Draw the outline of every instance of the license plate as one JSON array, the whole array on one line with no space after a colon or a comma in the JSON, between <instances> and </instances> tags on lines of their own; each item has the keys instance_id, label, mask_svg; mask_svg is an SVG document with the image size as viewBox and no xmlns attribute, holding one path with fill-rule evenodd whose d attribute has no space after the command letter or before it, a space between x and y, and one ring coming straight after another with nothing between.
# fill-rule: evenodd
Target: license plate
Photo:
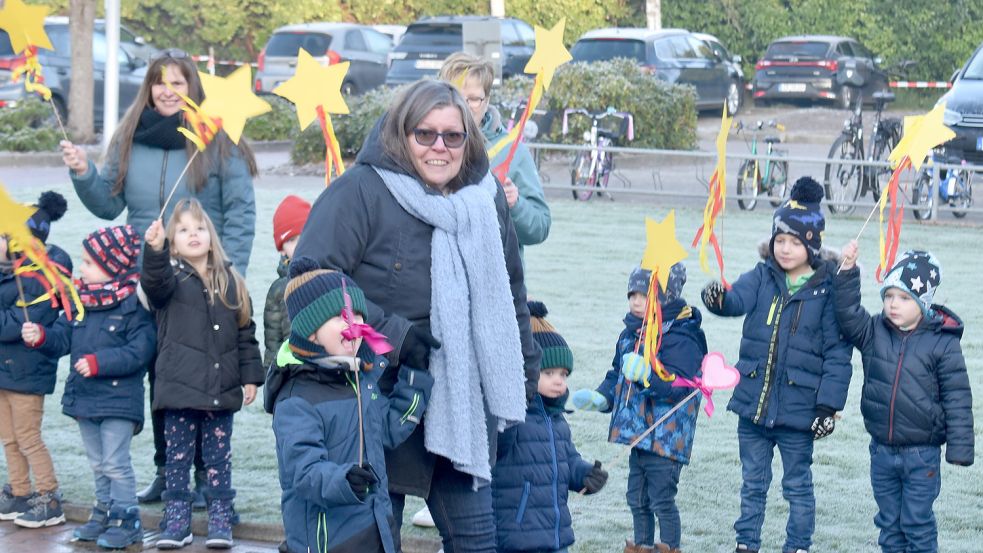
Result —
<instances>
[{"instance_id":1,"label":"license plate","mask_svg":"<svg viewBox=\"0 0 983 553\"><path fill-rule=\"evenodd\" d=\"M780 83L779 86L779 92L806 92L806 83Z\"/></svg>"},{"instance_id":2,"label":"license plate","mask_svg":"<svg viewBox=\"0 0 983 553\"><path fill-rule=\"evenodd\" d=\"M437 60L421 59L416 61L414 65L417 69L432 70L439 70L443 64L443 60Z\"/></svg>"}]
</instances>

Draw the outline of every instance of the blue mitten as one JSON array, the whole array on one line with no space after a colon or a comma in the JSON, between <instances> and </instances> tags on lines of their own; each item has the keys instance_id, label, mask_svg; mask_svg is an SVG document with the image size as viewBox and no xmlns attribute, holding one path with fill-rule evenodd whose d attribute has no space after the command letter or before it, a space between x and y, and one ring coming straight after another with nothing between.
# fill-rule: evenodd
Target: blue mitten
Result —
<instances>
[{"instance_id":1,"label":"blue mitten","mask_svg":"<svg viewBox=\"0 0 983 553\"><path fill-rule=\"evenodd\" d=\"M641 382L645 381L651 372L651 368L646 364L643 356L633 352L630 352L623 355L622 360L622 373L627 380L634 382Z\"/></svg>"},{"instance_id":2,"label":"blue mitten","mask_svg":"<svg viewBox=\"0 0 983 553\"><path fill-rule=\"evenodd\" d=\"M607 399L601 394L594 390L586 389L581 389L572 394L572 401L575 408L579 410L598 411L604 411L609 407Z\"/></svg>"}]
</instances>

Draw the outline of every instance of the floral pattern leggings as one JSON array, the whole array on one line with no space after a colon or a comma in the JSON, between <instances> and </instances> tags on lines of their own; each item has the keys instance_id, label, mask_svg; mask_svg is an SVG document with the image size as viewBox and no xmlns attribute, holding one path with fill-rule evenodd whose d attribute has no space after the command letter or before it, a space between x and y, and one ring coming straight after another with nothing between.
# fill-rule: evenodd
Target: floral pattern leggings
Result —
<instances>
[{"instance_id":1,"label":"floral pattern leggings","mask_svg":"<svg viewBox=\"0 0 983 553\"><path fill-rule=\"evenodd\" d=\"M207 411L185 409L181 410L166 410L164 414L166 447L165 479L168 491L189 491L190 481L189 475L195 454L195 437L200 425L202 432L202 455L209 489L231 489L231 436L233 428L233 413L228 411Z\"/></svg>"}]
</instances>

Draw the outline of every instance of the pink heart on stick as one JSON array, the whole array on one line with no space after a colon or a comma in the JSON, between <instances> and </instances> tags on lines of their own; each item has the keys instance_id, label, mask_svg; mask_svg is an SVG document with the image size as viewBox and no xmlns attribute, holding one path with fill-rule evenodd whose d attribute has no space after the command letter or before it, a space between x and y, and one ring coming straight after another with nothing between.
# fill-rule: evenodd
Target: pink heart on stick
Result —
<instances>
[{"instance_id":1,"label":"pink heart on stick","mask_svg":"<svg viewBox=\"0 0 983 553\"><path fill-rule=\"evenodd\" d=\"M718 352L710 352L704 357L701 369L702 371L702 382L703 386L711 390L728 389L735 387L738 383L740 379L740 373L736 368L727 364L722 354Z\"/></svg>"}]
</instances>

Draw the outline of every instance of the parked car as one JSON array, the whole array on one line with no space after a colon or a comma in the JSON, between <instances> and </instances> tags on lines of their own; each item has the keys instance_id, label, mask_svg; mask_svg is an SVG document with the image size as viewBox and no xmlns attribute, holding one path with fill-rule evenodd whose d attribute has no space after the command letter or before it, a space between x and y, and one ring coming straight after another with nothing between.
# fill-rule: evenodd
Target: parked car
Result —
<instances>
[{"instance_id":1,"label":"parked car","mask_svg":"<svg viewBox=\"0 0 983 553\"><path fill-rule=\"evenodd\" d=\"M259 55L255 80L255 92L270 92L279 85L293 76L296 68L298 52L302 48L324 65L339 63L346 61L350 62L348 73L342 85L342 93L348 96L365 92L384 83L387 69L387 57L392 47L392 38L367 26L347 23L323 23L319 22L284 26L276 29Z\"/></svg>"},{"instance_id":2,"label":"parked car","mask_svg":"<svg viewBox=\"0 0 983 553\"><path fill-rule=\"evenodd\" d=\"M386 85L397 85L415 81L427 76L435 76L446 58L452 53L464 50L466 42L479 42L482 37L470 36L472 29L480 29L482 23L498 23L500 33L502 53L502 79L522 73L535 48L535 34L533 28L522 20L511 18L496 18L485 16L437 16L423 18L410 25L390 56L390 65L386 80Z\"/></svg>"},{"instance_id":3,"label":"parked car","mask_svg":"<svg viewBox=\"0 0 983 553\"><path fill-rule=\"evenodd\" d=\"M370 26L375 30L380 32L390 37L394 46L398 45L403 35L406 31L407 27L404 25L380 24Z\"/></svg>"},{"instance_id":4,"label":"parked car","mask_svg":"<svg viewBox=\"0 0 983 553\"><path fill-rule=\"evenodd\" d=\"M946 157L966 161L973 165L983 166L983 104L980 100L983 96L983 44L981 44L962 68L953 75L951 89L938 100L946 103L944 123L956 133L956 137L945 144Z\"/></svg>"},{"instance_id":5,"label":"parked car","mask_svg":"<svg viewBox=\"0 0 983 553\"><path fill-rule=\"evenodd\" d=\"M859 93L864 102L873 102L873 93L888 90L888 76L879 66L881 61L859 42L849 37L818 35L802 35L781 38L771 43L764 56L756 65L752 95L757 104L766 104L773 100L798 100L831 101L840 108L849 109Z\"/></svg>"},{"instance_id":6,"label":"parked car","mask_svg":"<svg viewBox=\"0 0 983 553\"><path fill-rule=\"evenodd\" d=\"M71 77L71 57L68 19L64 17L50 17L45 20L44 28L55 50L39 49L38 58L41 64L44 84L52 90L52 102L63 118L68 116L67 103ZM119 116L123 115L136 96L146 72L146 60L129 55L123 40L124 36L121 27L121 42L118 54L119 70ZM12 83L12 71L23 62L23 58L12 50L7 32L0 30L0 106L15 105L24 99L27 93L22 82ZM104 73L107 54L107 44L103 25L96 25L93 38L94 121L97 126L103 122ZM144 46L138 44L132 40L128 44L134 46ZM131 32L126 40L136 37Z\"/></svg>"},{"instance_id":7,"label":"parked car","mask_svg":"<svg viewBox=\"0 0 983 553\"><path fill-rule=\"evenodd\" d=\"M665 29L657 31L638 28L607 28L586 32L574 45L571 50L574 61L593 62L624 58L632 59L657 78L672 84L689 84L696 90L698 110L720 108L726 97L728 113L733 114L740 110L742 85L741 74L734 70L734 60L721 45L724 55L717 54L707 42L695 34L683 29Z\"/></svg>"}]
</instances>

